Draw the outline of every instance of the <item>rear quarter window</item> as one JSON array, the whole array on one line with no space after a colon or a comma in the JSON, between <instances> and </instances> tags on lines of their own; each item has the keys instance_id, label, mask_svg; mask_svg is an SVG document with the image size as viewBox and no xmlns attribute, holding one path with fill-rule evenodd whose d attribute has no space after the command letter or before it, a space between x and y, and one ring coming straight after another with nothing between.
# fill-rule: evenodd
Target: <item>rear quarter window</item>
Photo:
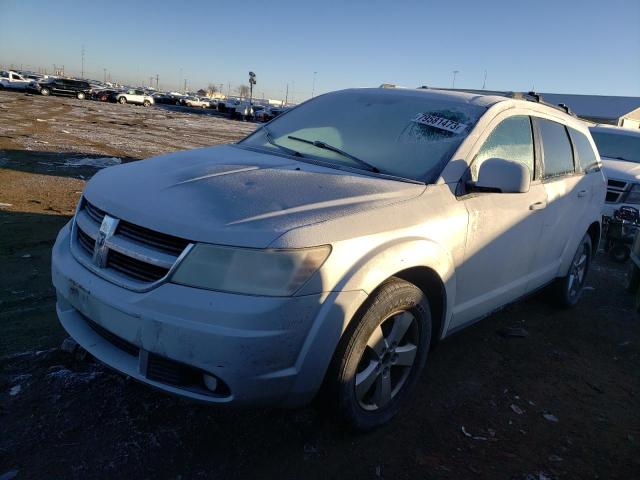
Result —
<instances>
[{"instance_id":1,"label":"rear quarter window","mask_svg":"<svg viewBox=\"0 0 640 480\"><path fill-rule=\"evenodd\" d=\"M570 135L574 145L578 157L578 161L581 171L585 173L589 173L594 171L598 171L600 168L598 157L587 137L582 133L572 128L569 128Z\"/></svg>"},{"instance_id":2,"label":"rear quarter window","mask_svg":"<svg viewBox=\"0 0 640 480\"><path fill-rule=\"evenodd\" d=\"M574 173L575 169L572 146L569 139L565 126L559 123L552 121L538 118L536 119L542 139L544 164L544 178L552 178Z\"/></svg>"}]
</instances>

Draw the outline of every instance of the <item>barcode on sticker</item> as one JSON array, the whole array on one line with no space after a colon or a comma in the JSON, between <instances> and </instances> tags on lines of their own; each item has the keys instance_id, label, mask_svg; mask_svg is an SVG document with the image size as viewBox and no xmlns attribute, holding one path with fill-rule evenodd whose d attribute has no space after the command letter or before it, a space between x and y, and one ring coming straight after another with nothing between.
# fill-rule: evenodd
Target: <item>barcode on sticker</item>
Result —
<instances>
[{"instance_id":1,"label":"barcode on sticker","mask_svg":"<svg viewBox=\"0 0 640 480\"><path fill-rule=\"evenodd\" d=\"M412 121L414 122L455 133L461 133L467 128L466 124L461 123L451 120L433 115L425 113L419 113Z\"/></svg>"}]
</instances>

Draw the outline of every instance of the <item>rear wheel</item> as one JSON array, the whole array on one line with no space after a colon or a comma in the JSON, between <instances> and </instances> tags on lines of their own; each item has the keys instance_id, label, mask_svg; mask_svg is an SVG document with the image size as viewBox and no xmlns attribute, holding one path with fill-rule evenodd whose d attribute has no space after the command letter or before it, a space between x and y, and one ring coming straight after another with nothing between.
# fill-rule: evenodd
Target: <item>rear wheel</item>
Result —
<instances>
[{"instance_id":1,"label":"rear wheel","mask_svg":"<svg viewBox=\"0 0 640 480\"><path fill-rule=\"evenodd\" d=\"M400 279L394 278L384 284L370 297L365 311L352 324L345 334L335 354L327 378L327 386L341 417L357 430L366 431L381 426L396 415L403 401L413 389L425 364L431 337L431 318L428 300L425 294L414 285Z\"/></svg>"},{"instance_id":2,"label":"rear wheel","mask_svg":"<svg viewBox=\"0 0 640 480\"><path fill-rule=\"evenodd\" d=\"M77 99L82 100L86 99L85 98L85 93L81 92L78 92L76 95Z\"/></svg>"},{"instance_id":3,"label":"rear wheel","mask_svg":"<svg viewBox=\"0 0 640 480\"><path fill-rule=\"evenodd\" d=\"M149 100L144 100L143 105L145 107L151 106L149 105L151 104Z\"/></svg>"},{"instance_id":4,"label":"rear wheel","mask_svg":"<svg viewBox=\"0 0 640 480\"><path fill-rule=\"evenodd\" d=\"M124 97L120 97L118 100L119 103L124 105L125 104L127 103L127 99Z\"/></svg>"},{"instance_id":5,"label":"rear wheel","mask_svg":"<svg viewBox=\"0 0 640 480\"><path fill-rule=\"evenodd\" d=\"M575 306L579 300L584 288L585 283L591 261L592 251L592 244L590 236L587 233L582 239L575 253L567 275L557 280L554 286L557 301L561 307L567 308Z\"/></svg>"},{"instance_id":6,"label":"rear wheel","mask_svg":"<svg viewBox=\"0 0 640 480\"><path fill-rule=\"evenodd\" d=\"M50 90L46 87L42 87L40 91L41 95L46 96L50 95Z\"/></svg>"}]
</instances>

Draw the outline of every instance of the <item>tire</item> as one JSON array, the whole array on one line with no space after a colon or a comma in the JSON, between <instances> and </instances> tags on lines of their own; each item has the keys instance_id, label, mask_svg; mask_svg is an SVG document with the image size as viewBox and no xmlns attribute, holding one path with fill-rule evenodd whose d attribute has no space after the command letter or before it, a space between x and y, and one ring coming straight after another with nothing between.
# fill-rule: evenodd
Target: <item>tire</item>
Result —
<instances>
[{"instance_id":1,"label":"tire","mask_svg":"<svg viewBox=\"0 0 640 480\"><path fill-rule=\"evenodd\" d=\"M46 96L50 95L50 90L48 88L44 87L43 89L42 87L40 91L41 95Z\"/></svg>"},{"instance_id":2,"label":"tire","mask_svg":"<svg viewBox=\"0 0 640 480\"><path fill-rule=\"evenodd\" d=\"M124 97L119 97L118 99L118 103L122 104L123 105L127 103L127 101L126 97L122 96Z\"/></svg>"},{"instance_id":3,"label":"tire","mask_svg":"<svg viewBox=\"0 0 640 480\"><path fill-rule=\"evenodd\" d=\"M143 102L143 106L145 107L149 107L151 104L149 100L144 100Z\"/></svg>"},{"instance_id":4,"label":"tire","mask_svg":"<svg viewBox=\"0 0 640 480\"><path fill-rule=\"evenodd\" d=\"M589 235L585 234L580 243L574 255L568 272L566 276L556 280L554 284L555 295L557 304L563 308L570 308L575 306L578 302L582 294L588 273L592 257L592 243Z\"/></svg>"},{"instance_id":5,"label":"tire","mask_svg":"<svg viewBox=\"0 0 640 480\"><path fill-rule=\"evenodd\" d=\"M413 390L425 365L431 339L432 324L429 303L425 294L414 285L398 278L392 278L371 295L343 336L335 353L327 375L325 384L330 401L335 407L339 416L356 431L369 431L390 421L399 411L403 401Z\"/></svg>"},{"instance_id":6,"label":"tire","mask_svg":"<svg viewBox=\"0 0 640 480\"><path fill-rule=\"evenodd\" d=\"M79 92L76 94L76 98L80 100L84 100L86 97L84 93L83 92Z\"/></svg>"}]
</instances>

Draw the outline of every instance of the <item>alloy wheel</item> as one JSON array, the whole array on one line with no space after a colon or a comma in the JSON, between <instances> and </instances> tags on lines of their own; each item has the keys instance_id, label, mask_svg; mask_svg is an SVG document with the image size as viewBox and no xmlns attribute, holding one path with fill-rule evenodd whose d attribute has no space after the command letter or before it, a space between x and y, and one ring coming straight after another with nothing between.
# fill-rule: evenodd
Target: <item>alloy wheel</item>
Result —
<instances>
[{"instance_id":1,"label":"alloy wheel","mask_svg":"<svg viewBox=\"0 0 640 480\"><path fill-rule=\"evenodd\" d=\"M581 247L576 254L570 267L568 283L568 289L570 297L574 297L579 294L583 286L586 274L588 256L587 245L583 243Z\"/></svg>"},{"instance_id":2,"label":"alloy wheel","mask_svg":"<svg viewBox=\"0 0 640 480\"><path fill-rule=\"evenodd\" d=\"M374 411L384 408L400 391L405 384L413 367L418 349L419 332L417 318L409 311L401 311L393 314L386 318L375 328L367 342L365 349L359 361L355 378L355 392L358 403L363 410Z\"/></svg>"}]
</instances>

